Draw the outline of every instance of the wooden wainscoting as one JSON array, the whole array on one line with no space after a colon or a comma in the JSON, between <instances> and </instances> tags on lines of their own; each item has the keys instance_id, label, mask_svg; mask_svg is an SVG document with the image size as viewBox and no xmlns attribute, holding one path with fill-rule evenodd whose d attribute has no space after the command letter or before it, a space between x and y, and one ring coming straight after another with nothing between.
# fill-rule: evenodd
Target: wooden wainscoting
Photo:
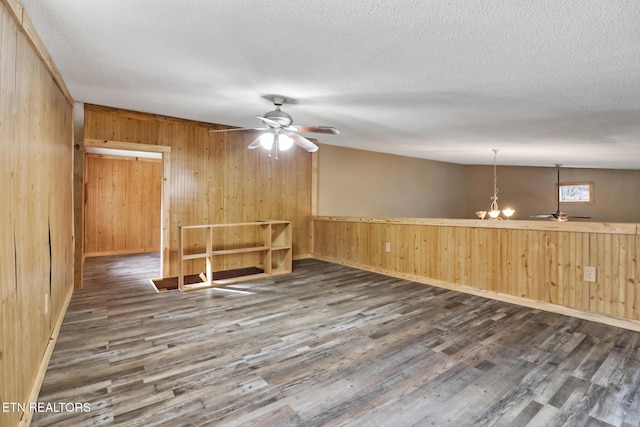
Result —
<instances>
[{"instance_id":1,"label":"wooden wainscoting","mask_svg":"<svg viewBox=\"0 0 640 427\"><path fill-rule=\"evenodd\" d=\"M314 217L314 257L435 285L549 310L640 330L640 301L640 280L638 270L638 255L640 251L640 235L637 224L583 223L574 222L560 223L529 221L445 220L328 217ZM585 266L596 267L596 281L592 283L582 279ZM386 243L390 244L390 252L386 251Z\"/></svg>"}]
</instances>

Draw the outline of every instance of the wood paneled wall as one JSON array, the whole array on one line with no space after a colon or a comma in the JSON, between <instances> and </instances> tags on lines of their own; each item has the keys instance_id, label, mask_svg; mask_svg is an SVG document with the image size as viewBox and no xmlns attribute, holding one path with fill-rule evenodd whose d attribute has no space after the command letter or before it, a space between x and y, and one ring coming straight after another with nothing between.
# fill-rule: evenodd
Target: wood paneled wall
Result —
<instances>
[{"instance_id":1,"label":"wood paneled wall","mask_svg":"<svg viewBox=\"0 0 640 427\"><path fill-rule=\"evenodd\" d=\"M551 223L527 221L433 220L392 220L364 218L317 217L314 221L314 257L419 281L466 291L475 290L489 297L505 296L516 297L513 301L528 304L532 301L590 313L640 321L640 280L638 266L640 251L640 235L637 224ZM583 281L583 270L586 265L596 267L597 281L593 283ZM386 252L385 243L390 243L392 251Z\"/></svg>"},{"instance_id":2,"label":"wood paneled wall","mask_svg":"<svg viewBox=\"0 0 640 427\"><path fill-rule=\"evenodd\" d=\"M72 103L49 67L38 40L19 4L2 1L0 7L0 180L2 184L0 210L0 316L2 320L2 333L0 337L0 402L35 402L53 340L60 323L73 288L72 171ZM4 411L0 413L0 426L17 426L24 414ZM22 421L27 422L28 414Z\"/></svg>"},{"instance_id":3,"label":"wood paneled wall","mask_svg":"<svg viewBox=\"0 0 640 427\"><path fill-rule=\"evenodd\" d=\"M85 161L86 172L85 177L85 226L84 230L85 252L86 256L155 251L160 251L161 201L162 179L162 161L140 157L127 157L107 156L99 154L87 154Z\"/></svg>"},{"instance_id":4,"label":"wood paneled wall","mask_svg":"<svg viewBox=\"0 0 640 427\"><path fill-rule=\"evenodd\" d=\"M271 158L261 149L251 150L246 148L257 136L252 132L210 133L209 129L220 127L217 125L85 104L85 138L171 146L171 175L169 187L170 207L170 276L177 276L178 225L250 222L259 219L279 219L292 221L293 231L293 252L295 257L307 256L311 253L312 175L315 156L297 147L281 154L278 160Z\"/></svg>"}]
</instances>

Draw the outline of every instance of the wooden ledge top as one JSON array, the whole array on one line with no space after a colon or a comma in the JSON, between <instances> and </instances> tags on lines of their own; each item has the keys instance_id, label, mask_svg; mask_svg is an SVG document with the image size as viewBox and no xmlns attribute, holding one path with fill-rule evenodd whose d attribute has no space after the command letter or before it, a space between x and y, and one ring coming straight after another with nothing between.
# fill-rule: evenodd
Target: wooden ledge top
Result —
<instances>
[{"instance_id":1,"label":"wooden ledge top","mask_svg":"<svg viewBox=\"0 0 640 427\"><path fill-rule=\"evenodd\" d=\"M640 224L634 223L620 223L573 221L561 222L538 220L498 220L427 218L392 218L370 217L326 216L314 216L312 220L319 221L369 223L403 225L414 225L480 228L493 228L527 230L554 231L580 232L610 234L623 234L640 235Z\"/></svg>"},{"instance_id":2,"label":"wooden ledge top","mask_svg":"<svg viewBox=\"0 0 640 427\"><path fill-rule=\"evenodd\" d=\"M253 226L260 226L272 224L290 224L292 221L282 220L257 220L252 222L232 223L201 224L183 225L179 225L179 228L184 229L209 228L221 228L230 227Z\"/></svg>"}]
</instances>

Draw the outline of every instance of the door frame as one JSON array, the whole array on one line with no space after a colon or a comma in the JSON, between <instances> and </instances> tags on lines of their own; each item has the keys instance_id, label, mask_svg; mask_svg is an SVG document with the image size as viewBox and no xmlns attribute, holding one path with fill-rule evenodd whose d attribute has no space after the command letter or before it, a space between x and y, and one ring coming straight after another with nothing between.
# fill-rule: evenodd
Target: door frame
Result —
<instances>
[{"instance_id":1,"label":"door frame","mask_svg":"<svg viewBox=\"0 0 640 427\"><path fill-rule=\"evenodd\" d=\"M136 151L160 153L162 158L162 180L161 203L160 251L161 267L161 275L164 279L169 276L170 266L169 258L170 254L170 250L169 246L170 240L170 169L171 147L158 145L95 139L84 139L84 148L91 147L119 150ZM82 200L84 200L84 192L86 176L87 175L83 174L83 183L82 187L83 195ZM84 203L82 203L83 216L84 219ZM84 234L82 238L84 241Z\"/></svg>"}]
</instances>

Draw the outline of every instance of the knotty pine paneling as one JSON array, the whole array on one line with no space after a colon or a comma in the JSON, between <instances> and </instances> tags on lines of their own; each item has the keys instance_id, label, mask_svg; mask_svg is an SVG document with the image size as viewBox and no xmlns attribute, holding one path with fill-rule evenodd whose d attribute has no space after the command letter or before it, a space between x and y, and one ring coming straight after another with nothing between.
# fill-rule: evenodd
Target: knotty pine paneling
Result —
<instances>
[{"instance_id":1,"label":"knotty pine paneling","mask_svg":"<svg viewBox=\"0 0 640 427\"><path fill-rule=\"evenodd\" d=\"M85 138L171 146L171 175L169 188L171 224L169 240L170 276L177 276L178 226L204 224L249 222L261 219L279 219L291 221L293 230L293 257L304 257L311 253L311 224L313 155L297 147L280 154L278 160L271 158L262 149L250 150L246 148L257 135L251 132L212 133L208 131L217 125L85 104ZM201 271L194 267L194 271L186 271L194 273Z\"/></svg>"},{"instance_id":2,"label":"knotty pine paneling","mask_svg":"<svg viewBox=\"0 0 640 427\"><path fill-rule=\"evenodd\" d=\"M40 385L40 375L48 360L47 351L52 350L50 343L56 326L63 315L73 284L72 175L72 106L64 93L14 17L23 15L11 13L6 2L0 2L0 181L2 185L2 202L0 206L0 313L2 319L2 333L0 337L0 402L25 402L35 397ZM0 425L17 425L24 414L16 412L0 412Z\"/></svg>"},{"instance_id":3,"label":"knotty pine paneling","mask_svg":"<svg viewBox=\"0 0 640 427\"><path fill-rule=\"evenodd\" d=\"M20 377L20 369L27 369L20 365L19 355L15 348L18 341L18 317L19 309L18 305L16 259L16 248L14 242L14 223L13 218L17 196L16 189L11 185L16 166L15 162L17 155L15 147L10 143L14 137L15 123L13 119L13 110L15 106L15 93L16 63L12 61L4 61L5 56L12 59L16 57L18 31L5 6L0 3L0 50L2 57L0 64L0 119L2 123L0 127L0 176L3 183L3 194L4 202L0 204L0 297L2 317L2 333L0 337L0 401L20 400L26 397L28 386ZM16 425L20 415L0 413L0 425Z\"/></svg>"},{"instance_id":4,"label":"knotty pine paneling","mask_svg":"<svg viewBox=\"0 0 640 427\"><path fill-rule=\"evenodd\" d=\"M85 161L86 174L85 181L85 226L84 230L85 252L86 256L156 251L160 251L162 168L161 160L142 158L107 156L96 154L87 154Z\"/></svg>"},{"instance_id":5,"label":"knotty pine paneling","mask_svg":"<svg viewBox=\"0 0 640 427\"><path fill-rule=\"evenodd\" d=\"M446 222L413 220L404 222L400 219L389 220L383 219L316 217L314 221L314 257L423 281L473 289L530 300L623 319L640 320L640 281L638 276L639 234L634 224L567 224L566 231L558 227L530 221L512 221L494 225L489 222L476 222L450 220ZM595 266L597 271L597 282L593 283L583 281L584 266ZM384 252L387 241L391 244L392 252Z\"/></svg>"}]
</instances>

